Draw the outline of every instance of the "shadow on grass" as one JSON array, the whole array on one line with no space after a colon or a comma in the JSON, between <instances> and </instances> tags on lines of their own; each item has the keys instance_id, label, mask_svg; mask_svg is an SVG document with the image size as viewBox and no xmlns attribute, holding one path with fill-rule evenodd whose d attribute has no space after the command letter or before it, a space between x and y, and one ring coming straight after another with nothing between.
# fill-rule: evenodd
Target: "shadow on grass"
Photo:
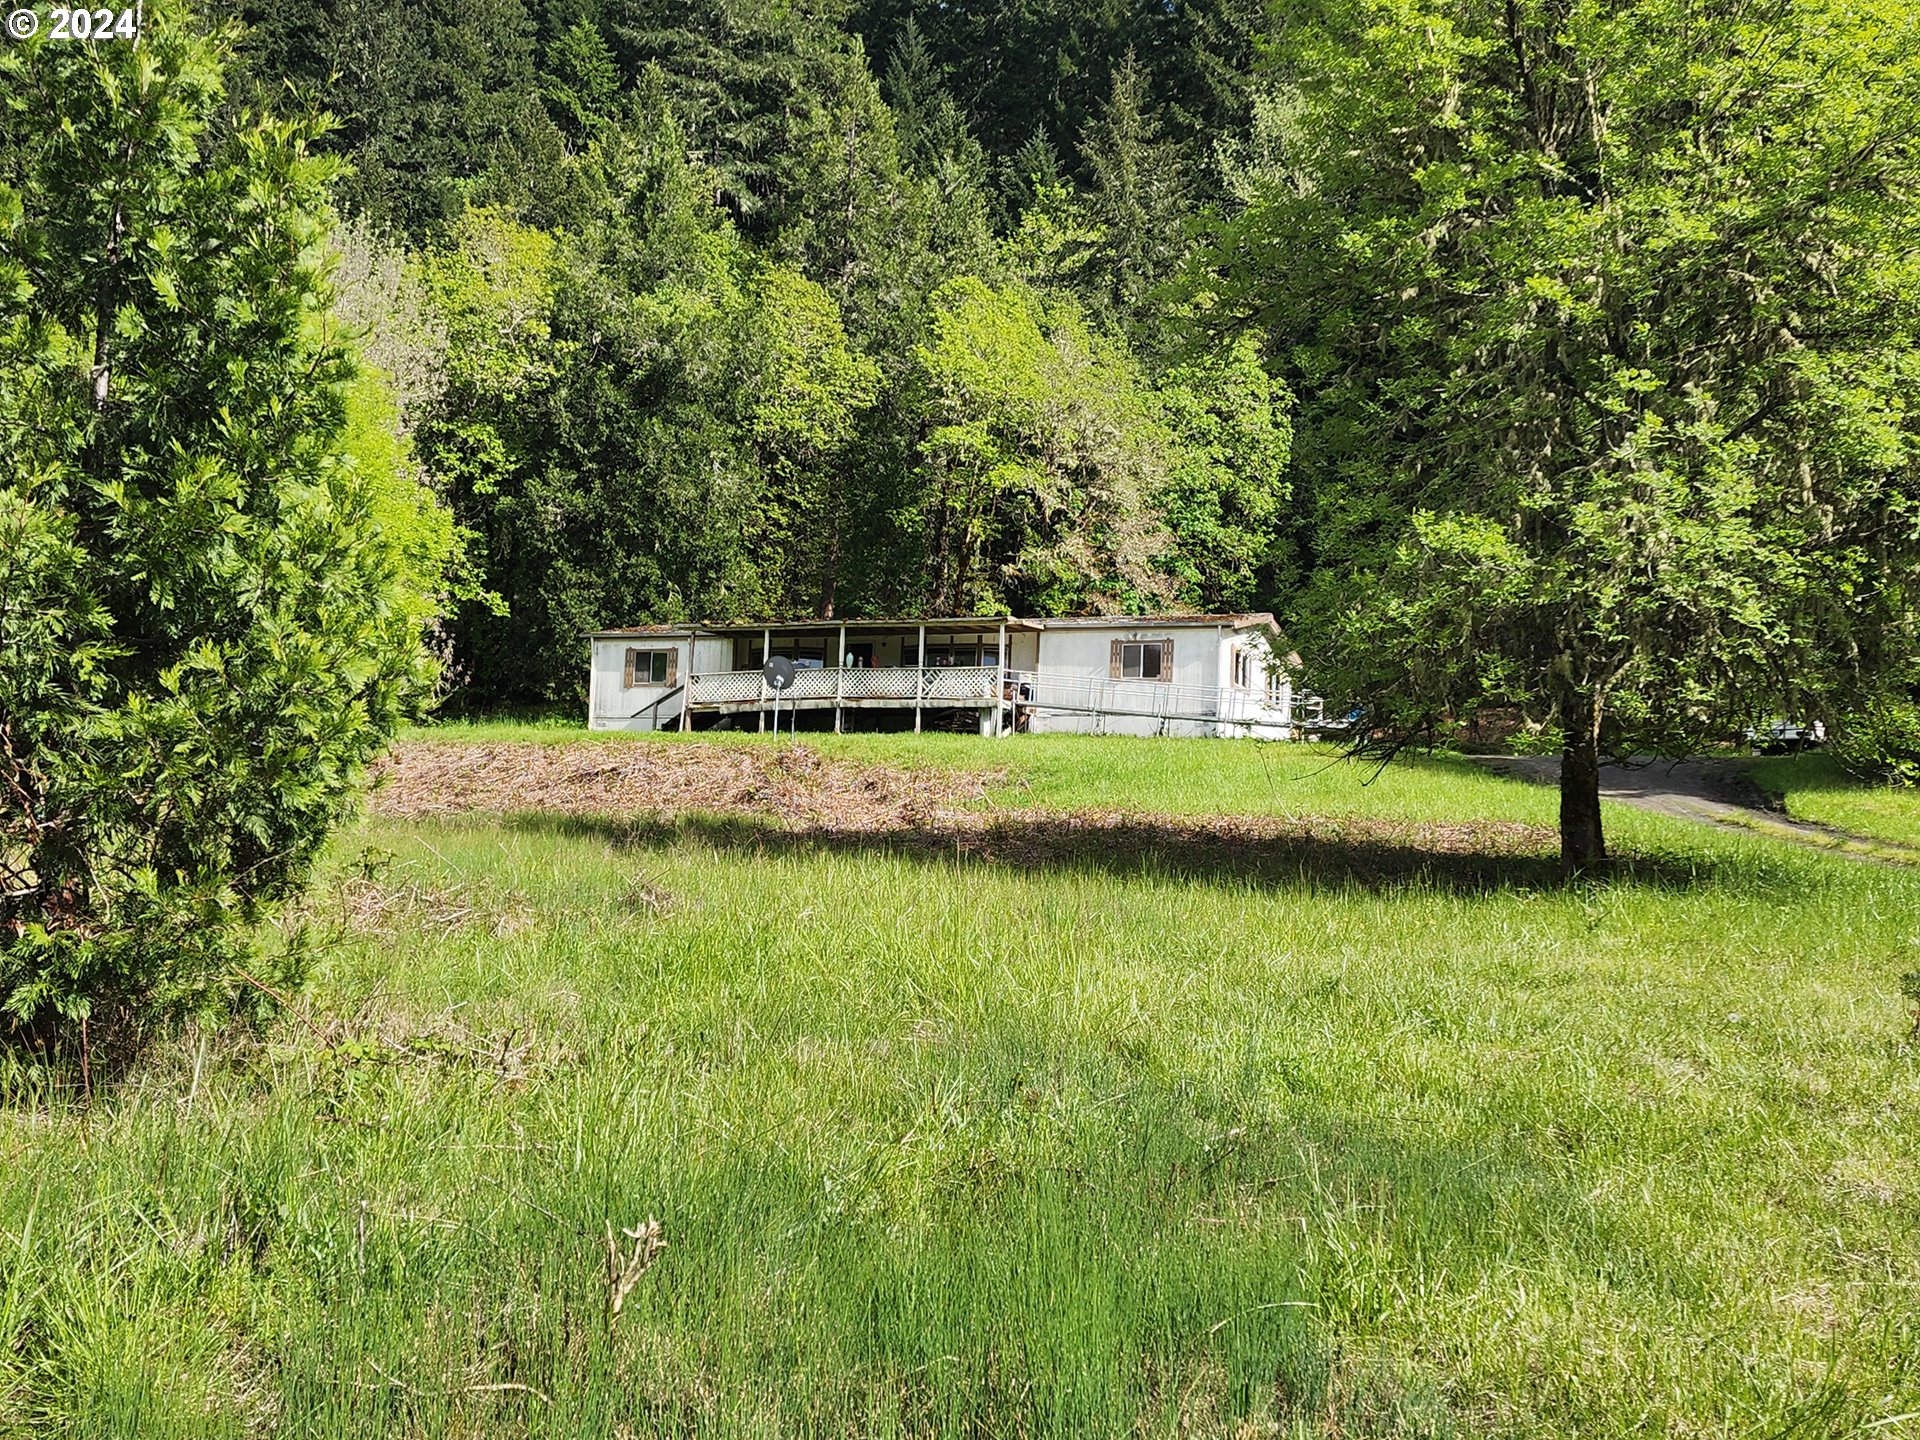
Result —
<instances>
[{"instance_id":1,"label":"shadow on grass","mask_svg":"<svg viewBox=\"0 0 1920 1440\"><path fill-rule=\"evenodd\" d=\"M707 812L628 816L522 812L504 817L504 823L532 833L591 838L623 848L656 848L690 843L750 856L841 854L893 857L925 862L1134 877L1175 877L1205 882L1286 888L1395 890L1424 887L1467 894L1554 890L1603 883L1675 890L1709 887L1728 867L1708 856L1648 855L1616 859L1603 876L1570 881L1560 873L1558 857L1531 827L1498 825L1443 826L1318 818L1287 827L1226 817L1004 815L977 822L932 818L885 828L838 827L824 824L783 825L760 817ZM1771 878L1742 863L1739 880L1748 887Z\"/></svg>"}]
</instances>

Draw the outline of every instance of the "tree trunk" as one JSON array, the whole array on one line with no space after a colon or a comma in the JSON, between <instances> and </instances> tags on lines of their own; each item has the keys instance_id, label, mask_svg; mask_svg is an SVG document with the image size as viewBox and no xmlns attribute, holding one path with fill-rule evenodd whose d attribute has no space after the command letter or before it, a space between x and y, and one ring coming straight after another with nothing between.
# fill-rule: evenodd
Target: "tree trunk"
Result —
<instances>
[{"instance_id":1,"label":"tree trunk","mask_svg":"<svg viewBox=\"0 0 1920 1440\"><path fill-rule=\"evenodd\" d=\"M1599 796L1598 708L1592 697L1583 697L1578 704L1569 710L1560 782L1561 867L1563 874L1572 877L1600 866L1606 859Z\"/></svg>"}]
</instances>

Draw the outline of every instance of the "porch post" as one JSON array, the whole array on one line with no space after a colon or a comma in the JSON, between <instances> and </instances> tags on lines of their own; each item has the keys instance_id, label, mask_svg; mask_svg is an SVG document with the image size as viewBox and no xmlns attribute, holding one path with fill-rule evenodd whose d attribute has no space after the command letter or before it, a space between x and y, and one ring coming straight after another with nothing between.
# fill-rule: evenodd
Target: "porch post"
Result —
<instances>
[{"instance_id":1,"label":"porch post","mask_svg":"<svg viewBox=\"0 0 1920 1440\"><path fill-rule=\"evenodd\" d=\"M839 628L838 649L836 661L836 674L834 720L834 734L842 733L842 703L844 692L845 667L847 658L846 641L846 627L843 621Z\"/></svg>"},{"instance_id":2,"label":"porch post","mask_svg":"<svg viewBox=\"0 0 1920 1440\"><path fill-rule=\"evenodd\" d=\"M763 661L762 672L759 682L759 694L757 714L757 733L764 733L766 728L766 712L767 690L765 675L765 664L771 658L770 650L771 627L763 629Z\"/></svg>"},{"instance_id":3,"label":"porch post","mask_svg":"<svg viewBox=\"0 0 1920 1440\"><path fill-rule=\"evenodd\" d=\"M926 641L926 625L921 623L918 630L918 648L916 654L917 674L914 713L914 733L920 733L922 728L921 698L924 692Z\"/></svg>"},{"instance_id":4,"label":"porch post","mask_svg":"<svg viewBox=\"0 0 1920 1440\"><path fill-rule=\"evenodd\" d=\"M689 635L687 678L682 695L682 706L679 718L679 730L684 733L689 732L691 727L691 710L698 676L694 673L695 637Z\"/></svg>"},{"instance_id":5,"label":"porch post","mask_svg":"<svg viewBox=\"0 0 1920 1440\"><path fill-rule=\"evenodd\" d=\"M998 673L996 677L994 695L994 733L997 738L1006 734L1003 707L1006 703L1007 678L1009 671L1007 648L1007 624L1004 616L999 626L997 655Z\"/></svg>"}]
</instances>

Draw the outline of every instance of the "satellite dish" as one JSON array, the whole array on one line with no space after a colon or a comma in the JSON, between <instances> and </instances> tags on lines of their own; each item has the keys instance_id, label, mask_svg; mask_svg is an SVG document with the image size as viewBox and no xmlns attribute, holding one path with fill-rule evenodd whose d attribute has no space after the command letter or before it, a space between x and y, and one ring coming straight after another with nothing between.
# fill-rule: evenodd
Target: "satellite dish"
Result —
<instances>
[{"instance_id":1,"label":"satellite dish","mask_svg":"<svg viewBox=\"0 0 1920 1440\"><path fill-rule=\"evenodd\" d=\"M775 656L768 659L763 668L763 675L766 683L770 689L777 693L789 688L794 678L795 666L790 659L780 656Z\"/></svg>"}]
</instances>

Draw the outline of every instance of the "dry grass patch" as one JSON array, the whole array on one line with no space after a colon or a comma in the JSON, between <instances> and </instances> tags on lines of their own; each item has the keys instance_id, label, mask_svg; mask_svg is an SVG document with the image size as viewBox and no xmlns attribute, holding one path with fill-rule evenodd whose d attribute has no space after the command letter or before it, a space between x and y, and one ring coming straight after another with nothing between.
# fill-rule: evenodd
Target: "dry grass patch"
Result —
<instances>
[{"instance_id":1,"label":"dry grass patch","mask_svg":"<svg viewBox=\"0 0 1920 1440\"><path fill-rule=\"evenodd\" d=\"M757 849L782 843L860 849L878 846L934 856L1015 866L1166 864L1241 875L1308 870L1369 881L1395 881L1439 865L1475 885L1521 878L1515 867L1536 867L1556 851L1557 837L1550 827L1491 818L1443 822L1344 815L1176 815L1123 807L1064 809L1038 805L996 806L990 793L1006 772L915 769L826 757L804 744L772 749L698 743L629 746L408 742L387 757L372 804L376 814L405 819L465 813L547 813L629 822L629 839L685 823L755 821L747 840ZM672 908L673 898L642 882L627 896L632 909L658 915Z\"/></svg>"},{"instance_id":2,"label":"dry grass patch","mask_svg":"<svg viewBox=\"0 0 1920 1440\"><path fill-rule=\"evenodd\" d=\"M826 758L805 744L763 749L697 744L627 746L410 742L398 745L382 763L371 807L376 815L410 819L433 815L530 811L585 814L717 812L762 814L786 821L862 829L890 828L979 803L998 773L916 770Z\"/></svg>"}]
</instances>

